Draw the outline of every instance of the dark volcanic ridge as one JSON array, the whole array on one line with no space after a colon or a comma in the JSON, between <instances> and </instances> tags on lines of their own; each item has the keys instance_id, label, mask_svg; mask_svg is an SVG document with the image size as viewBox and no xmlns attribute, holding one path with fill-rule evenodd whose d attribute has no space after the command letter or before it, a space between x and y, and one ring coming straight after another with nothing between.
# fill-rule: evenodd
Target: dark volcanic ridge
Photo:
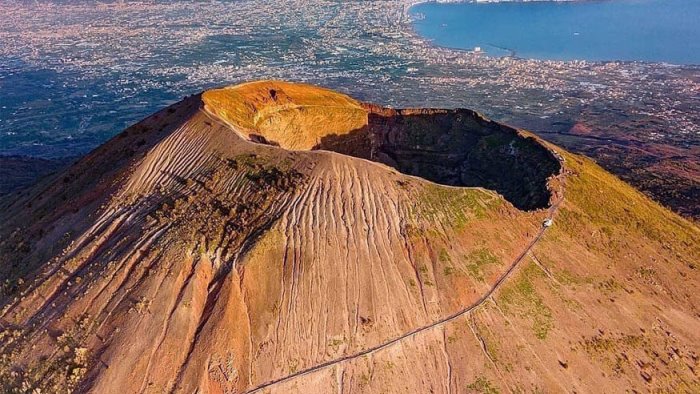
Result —
<instances>
[{"instance_id":1,"label":"dark volcanic ridge","mask_svg":"<svg viewBox=\"0 0 700 394\"><path fill-rule=\"evenodd\" d=\"M29 187L36 183L39 179L56 172L66 167L72 162L77 159L71 158L47 159L34 157L20 156L0 156L0 196L6 195L15 191Z\"/></svg>"}]
</instances>

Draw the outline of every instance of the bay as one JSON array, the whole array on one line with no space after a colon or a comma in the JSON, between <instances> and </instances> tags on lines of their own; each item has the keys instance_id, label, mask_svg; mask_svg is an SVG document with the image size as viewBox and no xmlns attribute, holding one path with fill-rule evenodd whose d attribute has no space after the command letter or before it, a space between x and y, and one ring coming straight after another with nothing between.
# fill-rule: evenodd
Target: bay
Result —
<instances>
[{"instance_id":1,"label":"bay","mask_svg":"<svg viewBox=\"0 0 700 394\"><path fill-rule=\"evenodd\" d=\"M568 2L546 1L524 2L468 3L421 3L411 9L416 32L440 46L471 50L477 47L489 55L496 56L513 55L517 57L554 60L629 61L662 62L674 64L700 64L700 0L608 0L604 1L574 1Z\"/></svg>"}]
</instances>

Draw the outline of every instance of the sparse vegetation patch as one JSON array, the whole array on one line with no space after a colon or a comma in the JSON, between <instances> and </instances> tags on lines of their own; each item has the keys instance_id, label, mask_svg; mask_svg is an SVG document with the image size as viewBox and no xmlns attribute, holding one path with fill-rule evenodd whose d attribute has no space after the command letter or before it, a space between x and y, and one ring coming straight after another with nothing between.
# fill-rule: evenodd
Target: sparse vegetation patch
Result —
<instances>
[{"instance_id":1,"label":"sparse vegetation patch","mask_svg":"<svg viewBox=\"0 0 700 394\"><path fill-rule=\"evenodd\" d=\"M534 263L529 262L524 268L515 281L504 286L499 295L499 299L502 306L505 311L515 313L523 318L528 319L532 322L532 329L535 336L540 339L546 339L549 332L554 327L554 321L551 310L544 302L543 298L538 294L533 282L534 278L542 277L543 273L539 269Z\"/></svg>"},{"instance_id":2,"label":"sparse vegetation patch","mask_svg":"<svg viewBox=\"0 0 700 394\"><path fill-rule=\"evenodd\" d=\"M485 273L488 268L492 266L496 266L501 264L501 260L487 249L485 248L479 248L469 253L465 258L465 267L471 276L479 281L483 282L485 279Z\"/></svg>"},{"instance_id":3,"label":"sparse vegetation patch","mask_svg":"<svg viewBox=\"0 0 700 394\"><path fill-rule=\"evenodd\" d=\"M478 376L475 381L471 383L466 386L467 392L471 393L488 394L499 394L500 392L496 386L489 380L486 377Z\"/></svg>"}]
</instances>

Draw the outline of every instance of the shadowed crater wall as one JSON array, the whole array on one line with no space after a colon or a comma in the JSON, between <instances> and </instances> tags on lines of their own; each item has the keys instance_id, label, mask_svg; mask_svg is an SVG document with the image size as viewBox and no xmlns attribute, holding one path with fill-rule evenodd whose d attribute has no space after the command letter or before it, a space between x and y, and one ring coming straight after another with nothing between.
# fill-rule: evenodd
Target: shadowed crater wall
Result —
<instances>
[{"instance_id":1,"label":"shadowed crater wall","mask_svg":"<svg viewBox=\"0 0 700 394\"><path fill-rule=\"evenodd\" d=\"M481 187L497 191L519 209L530 210L548 207L550 194L547 188L547 179L559 172L560 164L553 154L533 138L523 137L515 129L484 118L476 112L464 109L450 110L419 109L394 110L368 105L368 124L362 128L343 135L326 135L315 148L334 151L383 163L407 174L418 176L437 183L455 186Z\"/></svg>"}]
</instances>

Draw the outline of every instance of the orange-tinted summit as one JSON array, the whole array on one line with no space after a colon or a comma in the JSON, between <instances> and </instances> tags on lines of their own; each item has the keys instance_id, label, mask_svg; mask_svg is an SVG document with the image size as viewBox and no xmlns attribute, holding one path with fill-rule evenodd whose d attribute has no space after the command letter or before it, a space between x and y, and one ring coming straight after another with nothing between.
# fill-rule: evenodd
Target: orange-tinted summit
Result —
<instances>
[{"instance_id":1,"label":"orange-tinted summit","mask_svg":"<svg viewBox=\"0 0 700 394\"><path fill-rule=\"evenodd\" d=\"M367 123L368 115L361 103L346 95L330 90L310 85L276 81L259 81L207 91L201 95L206 109L236 129L244 133L244 137L260 138L274 143L285 149L296 150L310 150L319 144L322 138L331 135L343 135L364 127Z\"/></svg>"}]
</instances>

